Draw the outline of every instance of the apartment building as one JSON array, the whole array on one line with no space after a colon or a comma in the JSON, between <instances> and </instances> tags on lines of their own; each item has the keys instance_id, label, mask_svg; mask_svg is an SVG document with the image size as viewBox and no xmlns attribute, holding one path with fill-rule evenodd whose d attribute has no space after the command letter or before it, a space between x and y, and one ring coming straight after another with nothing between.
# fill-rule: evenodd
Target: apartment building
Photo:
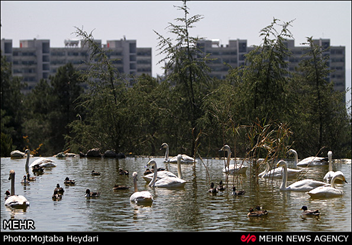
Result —
<instances>
[{"instance_id":1,"label":"apartment building","mask_svg":"<svg viewBox=\"0 0 352 245\"><path fill-rule=\"evenodd\" d=\"M88 45L78 40L64 40L65 47L50 47L50 40L46 39L20 40L20 44L18 48L13 47L12 39L1 39L1 45L2 55L6 56L8 62L12 63L12 72L14 76L22 77L22 81L28 85L24 92L28 92L42 79L47 79L50 75L54 75L60 67L71 62L75 68L82 71L88 69L87 63L89 60L89 50ZM144 74L152 75L152 52L151 48L137 47L137 40L127 40L124 38L120 40L108 40L106 44L102 44L101 40L95 40L96 43L106 51L108 56L112 61L113 66L121 73L136 76Z\"/></svg>"},{"instance_id":2,"label":"apartment building","mask_svg":"<svg viewBox=\"0 0 352 245\"><path fill-rule=\"evenodd\" d=\"M209 58L213 58L214 60L209 61L208 64L211 69L210 76L224 79L228 73L230 67L237 67L243 65L245 60L245 54L246 54L254 49L254 47L248 47L247 40L238 39L236 40L229 40L229 43L225 45L220 44L220 40L202 40L198 41L197 46L204 54L210 54ZM329 75L327 79L334 82L334 89L337 91L345 91L345 46L330 46L330 39L316 39L312 41L320 46L324 49L328 50L322 54L329 59L327 64L332 71ZM287 57L288 67L288 71L294 71L298 64L303 58L302 56L306 51L307 46L295 46L294 40L287 40L286 42L287 48L291 51L292 55Z\"/></svg>"}]
</instances>

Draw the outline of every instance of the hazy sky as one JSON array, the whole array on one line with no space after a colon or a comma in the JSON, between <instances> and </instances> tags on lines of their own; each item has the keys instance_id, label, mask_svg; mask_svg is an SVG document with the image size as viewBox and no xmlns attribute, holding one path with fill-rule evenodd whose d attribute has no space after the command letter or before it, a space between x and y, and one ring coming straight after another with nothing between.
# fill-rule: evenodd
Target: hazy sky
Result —
<instances>
[{"instance_id":1,"label":"hazy sky","mask_svg":"<svg viewBox=\"0 0 352 245\"><path fill-rule=\"evenodd\" d=\"M182 6L182 1L140 1L74 2L70 1L56 2L31 2L1 1L1 38L12 39L15 47L19 47L19 40L26 39L50 39L50 47L64 47L64 39L78 39L73 33L76 26L90 32L94 29L93 36L104 43L108 40L122 39L124 35L128 39L137 39L137 47L152 47L153 63L152 71L154 76L162 74L161 65L156 64L161 58L157 53L157 37L153 30L157 31L163 35L173 37L166 29L168 22L175 23L174 18L183 17L183 13L173 6ZM290 29L294 37L296 46L306 41L306 37L312 36L317 39L322 38L329 38L332 46L346 46L346 87L351 87L351 1L324 1L320 2L312 1L279 2L231 1L192 1L187 4L190 9L190 15L199 14L205 16L191 32L191 35L212 39L220 39L221 44L228 44L229 39L247 39L247 45L258 45L262 42L258 34L260 30L271 23L274 17L283 21L289 21L295 19Z\"/></svg>"}]
</instances>

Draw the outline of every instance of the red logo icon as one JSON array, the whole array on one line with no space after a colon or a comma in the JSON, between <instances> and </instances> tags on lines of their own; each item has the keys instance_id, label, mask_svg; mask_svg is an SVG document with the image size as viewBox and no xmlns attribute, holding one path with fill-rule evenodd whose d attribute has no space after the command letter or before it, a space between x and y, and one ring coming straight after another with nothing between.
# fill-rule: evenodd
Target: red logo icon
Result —
<instances>
[{"instance_id":1,"label":"red logo icon","mask_svg":"<svg viewBox=\"0 0 352 245\"><path fill-rule=\"evenodd\" d=\"M254 242L256 241L256 237L257 236L253 235L248 234L247 236L243 235L241 237L241 241L244 242L250 243L248 242L252 241L250 242Z\"/></svg>"}]
</instances>

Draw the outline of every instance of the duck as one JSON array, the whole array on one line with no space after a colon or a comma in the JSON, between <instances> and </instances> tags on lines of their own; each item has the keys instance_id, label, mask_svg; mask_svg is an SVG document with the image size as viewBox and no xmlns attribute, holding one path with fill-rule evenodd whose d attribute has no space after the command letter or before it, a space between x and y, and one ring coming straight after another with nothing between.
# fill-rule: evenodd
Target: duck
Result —
<instances>
[{"instance_id":1,"label":"duck","mask_svg":"<svg viewBox=\"0 0 352 245\"><path fill-rule=\"evenodd\" d=\"M282 183L280 189L280 191L299 191L306 192L311 190L320 186L326 185L326 183L321 181L318 181L310 179L306 179L298 181L288 186L287 185L287 164L284 160L280 160L277 164L276 167L283 167L284 170L282 178Z\"/></svg>"},{"instance_id":2,"label":"duck","mask_svg":"<svg viewBox=\"0 0 352 245\"><path fill-rule=\"evenodd\" d=\"M344 174L340 171L333 171L332 162L332 151L329 151L328 154L329 170L325 175L323 179L325 182L330 184L332 179L335 174L339 174L344 176ZM334 180L337 181L341 179L336 179L338 180Z\"/></svg>"},{"instance_id":3,"label":"duck","mask_svg":"<svg viewBox=\"0 0 352 245\"><path fill-rule=\"evenodd\" d=\"M270 170L270 166L268 162L266 160L266 169L258 175L258 177L263 178L282 178L283 172L283 168L281 167ZM301 173L302 170L301 169L297 169L287 168L288 179L289 178L293 178L297 177L297 175Z\"/></svg>"},{"instance_id":4,"label":"duck","mask_svg":"<svg viewBox=\"0 0 352 245\"><path fill-rule=\"evenodd\" d=\"M53 160L46 158L40 157L42 158L37 159L30 164L29 167L31 167L33 170L35 166L38 166L44 168L49 168L56 167L56 165ZM26 149L25 152L27 155L26 166L28 166L29 161L30 153L29 149Z\"/></svg>"},{"instance_id":5,"label":"duck","mask_svg":"<svg viewBox=\"0 0 352 245\"><path fill-rule=\"evenodd\" d=\"M214 188L214 184L215 183L211 182L210 189L207 191L212 194L216 194L218 192L217 188Z\"/></svg>"},{"instance_id":6,"label":"duck","mask_svg":"<svg viewBox=\"0 0 352 245\"><path fill-rule=\"evenodd\" d=\"M236 173L241 174L245 174L247 170L248 167L247 166L243 166L243 164L236 164L230 165L231 157L231 150L229 146L228 145L224 145L219 151L226 151L227 153L227 163L225 167L223 169L223 173L233 174Z\"/></svg>"},{"instance_id":7,"label":"duck","mask_svg":"<svg viewBox=\"0 0 352 245\"><path fill-rule=\"evenodd\" d=\"M119 171L119 175L129 175L129 171L128 170L124 170L120 168Z\"/></svg>"},{"instance_id":8,"label":"duck","mask_svg":"<svg viewBox=\"0 0 352 245\"><path fill-rule=\"evenodd\" d=\"M131 188L128 186L123 186L115 184L113 188L113 190L125 190Z\"/></svg>"},{"instance_id":9,"label":"duck","mask_svg":"<svg viewBox=\"0 0 352 245\"><path fill-rule=\"evenodd\" d=\"M97 176L101 175L100 172L96 172L95 170L92 170L91 175L93 176Z\"/></svg>"},{"instance_id":10,"label":"duck","mask_svg":"<svg viewBox=\"0 0 352 245\"><path fill-rule=\"evenodd\" d=\"M317 157L313 156L305 158L300 161L298 161L298 153L294 149L290 149L286 152L289 153L290 153L294 154L295 158L294 162L295 166L304 167L319 166L326 165L328 162L328 158L326 157Z\"/></svg>"},{"instance_id":11,"label":"duck","mask_svg":"<svg viewBox=\"0 0 352 245\"><path fill-rule=\"evenodd\" d=\"M58 191L54 190L54 194L52 196L52 200L55 201L60 201L62 198L62 193L61 195Z\"/></svg>"},{"instance_id":12,"label":"duck","mask_svg":"<svg viewBox=\"0 0 352 245\"><path fill-rule=\"evenodd\" d=\"M256 210L252 210L254 209L252 208L249 209L249 213L246 215L249 217L260 217L268 214L268 211L266 210L262 211L260 206L258 206L260 205L256 206Z\"/></svg>"},{"instance_id":13,"label":"duck","mask_svg":"<svg viewBox=\"0 0 352 245\"><path fill-rule=\"evenodd\" d=\"M181 166L181 160L182 156L180 153L177 157L178 175L180 177L164 177L160 179L157 179L158 171L154 171L153 175L154 175L152 180L149 184L149 187L169 188L183 188L186 182L186 181L182 179ZM147 166L154 166L156 170L157 169L157 165L155 161L153 159L148 162ZM163 171L161 173L165 172L167 171Z\"/></svg>"},{"instance_id":14,"label":"duck","mask_svg":"<svg viewBox=\"0 0 352 245\"><path fill-rule=\"evenodd\" d=\"M69 177L66 177L64 181L64 184L67 185L75 185L75 180L70 180Z\"/></svg>"},{"instance_id":15,"label":"duck","mask_svg":"<svg viewBox=\"0 0 352 245\"><path fill-rule=\"evenodd\" d=\"M232 191L232 195L236 196L240 195L244 195L245 194L245 190L239 190L241 191L236 190L236 188L237 187L233 186Z\"/></svg>"},{"instance_id":16,"label":"duck","mask_svg":"<svg viewBox=\"0 0 352 245\"><path fill-rule=\"evenodd\" d=\"M303 210L302 215L314 216L318 216L320 215L320 211L318 210L308 210L307 206L302 206L301 210Z\"/></svg>"},{"instance_id":17,"label":"duck","mask_svg":"<svg viewBox=\"0 0 352 245\"><path fill-rule=\"evenodd\" d=\"M100 197L100 193L98 192L90 192L90 189L86 189L86 192L85 197L88 198Z\"/></svg>"},{"instance_id":18,"label":"duck","mask_svg":"<svg viewBox=\"0 0 352 245\"><path fill-rule=\"evenodd\" d=\"M26 209L30 204L29 202L24 196L20 195L15 195L15 172L14 170L10 170L10 173L9 180L11 180L11 192L8 196L5 202L5 206L7 207L21 209Z\"/></svg>"},{"instance_id":19,"label":"duck","mask_svg":"<svg viewBox=\"0 0 352 245\"><path fill-rule=\"evenodd\" d=\"M38 174L36 175L43 174L44 170L44 167L40 167L39 165L35 165L32 169L33 173Z\"/></svg>"},{"instance_id":20,"label":"duck","mask_svg":"<svg viewBox=\"0 0 352 245\"><path fill-rule=\"evenodd\" d=\"M163 143L161 146L160 150L165 149L166 149L165 153L165 157L164 162L169 163L177 163L177 156L169 158L169 145L167 143ZM181 162L182 163L193 163L198 162L195 159L185 154L181 154L182 157Z\"/></svg>"},{"instance_id":21,"label":"duck","mask_svg":"<svg viewBox=\"0 0 352 245\"><path fill-rule=\"evenodd\" d=\"M219 184L216 189L219 191L225 191L226 187L224 187L222 180L219 182Z\"/></svg>"},{"instance_id":22,"label":"duck","mask_svg":"<svg viewBox=\"0 0 352 245\"><path fill-rule=\"evenodd\" d=\"M26 185L25 186L30 184L28 180L27 179L26 175L24 175L22 180L21 183L22 185Z\"/></svg>"},{"instance_id":23,"label":"duck","mask_svg":"<svg viewBox=\"0 0 352 245\"><path fill-rule=\"evenodd\" d=\"M5 200L11 195L8 189L5 193Z\"/></svg>"},{"instance_id":24,"label":"duck","mask_svg":"<svg viewBox=\"0 0 352 245\"><path fill-rule=\"evenodd\" d=\"M63 194L64 193L64 189L61 187L59 186L61 185L57 184L55 190L54 188L54 192L58 192L59 194Z\"/></svg>"},{"instance_id":25,"label":"duck","mask_svg":"<svg viewBox=\"0 0 352 245\"><path fill-rule=\"evenodd\" d=\"M36 177L34 177L30 176L29 172L28 174L27 172L27 181L36 181Z\"/></svg>"},{"instance_id":26,"label":"duck","mask_svg":"<svg viewBox=\"0 0 352 245\"><path fill-rule=\"evenodd\" d=\"M134 192L130 197L130 202L132 202L138 205L139 204L152 204L153 202L153 197L149 191L138 191L137 182L138 173L137 172L133 172L132 177L133 177L134 187Z\"/></svg>"},{"instance_id":27,"label":"duck","mask_svg":"<svg viewBox=\"0 0 352 245\"><path fill-rule=\"evenodd\" d=\"M333 175L330 185L321 186L311 190L307 193L313 198L324 198L339 197L343 195L343 190L337 189L335 186L335 184L336 180L340 179L342 181L347 182L343 174L340 174L338 173Z\"/></svg>"}]
</instances>

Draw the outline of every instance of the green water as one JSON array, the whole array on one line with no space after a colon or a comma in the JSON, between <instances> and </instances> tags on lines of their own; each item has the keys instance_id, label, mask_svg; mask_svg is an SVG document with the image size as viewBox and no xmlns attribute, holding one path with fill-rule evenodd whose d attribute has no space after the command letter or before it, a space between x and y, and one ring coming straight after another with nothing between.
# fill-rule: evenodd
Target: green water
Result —
<instances>
[{"instance_id":1,"label":"green water","mask_svg":"<svg viewBox=\"0 0 352 245\"><path fill-rule=\"evenodd\" d=\"M334 170L341 170L345 175L348 183L337 187L344 190L345 194L341 197L328 199L311 199L308 194L299 192L279 192L281 180L270 181L266 180L260 180L258 185L250 178L248 169L246 175L226 178L222 171L224 160L206 159L204 163L210 172L207 177L206 169L200 161L195 165L182 165L183 177L187 182L184 189L177 189L173 190L158 188L153 189L148 186L141 176L145 170L145 166L150 158L102 159L77 158L60 159L52 158L58 166L47 171L28 186L21 185L20 181L25 172L25 159L19 159L1 158L1 226L3 219L34 219L36 231L351 231L351 164L335 159ZM10 189L9 172L12 168L16 171L16 194L24 195L30 201L30 207L24 212L20 210L12 211L4 206L4 194L6 190ZM155 199L151 207L137 206L129 202L129 198L133 191L132 171L139 172L138 191L149 190ZM231 187L235 183L238 188L246 190L246 195L234 197L231 193L231 188L227 188L225 192L213 196L207 192L210 179L217 184L221 179ZM299 178L309 178L321 180L328 170L327 166L304 168L307 172ZM269 212L268 217L250 218L246 216L249 208L260 205ZM319 219L314 218L302 219L300 207L305 205L312 209L319 209L322 213ZM61 201L52 201L51 197L57 183L64 187L65 192ZM102 193L100 198L87 200L84 196L86 188ZM129 190L113 191L112 187L116 184L132 186ZM64 186L63 180L66 176L77 181L75 186ZM122 176L117 173L119 168L126 169L130 171L130 176ZM169 164L168 167L171 172L177 173L177 164ZM154 158L160 167L164 167L163 158ZM91 176L92 169L101 172L100 176ZM31 158L31 162L37 158Z\"/></svg>"}]
</instances>

